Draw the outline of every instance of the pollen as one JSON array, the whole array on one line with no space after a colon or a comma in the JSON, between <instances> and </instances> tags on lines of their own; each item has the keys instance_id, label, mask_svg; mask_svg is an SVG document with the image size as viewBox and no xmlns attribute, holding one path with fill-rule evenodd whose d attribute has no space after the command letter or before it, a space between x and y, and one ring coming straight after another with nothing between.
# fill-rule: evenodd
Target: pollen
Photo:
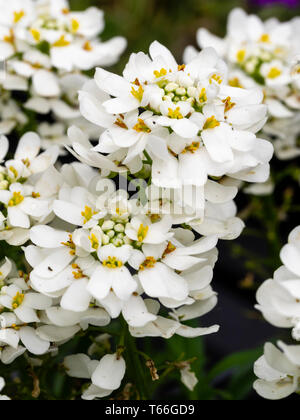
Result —
<instances>
[{"instance_id":1,"label":"pollen","mask_svg":"<svg viewBox=\"0 0 300 420\"><path fill-rule=\"evenodd\" d=\"M178 65L178 71L184 71L186 67L186 65L184 64L182 65Z\"/></svg>"},{"instance_id":2,"label":"pollen","mask_svg":"<svg viewBox=\"0 0 300 420\"><path fill-rule=\"evenodd\" d=\"M73 33L77 33L80 27L80 22L79 24L78 20L74 19L72 19L71 24L71 28Z\"/></svg>"},{"instance_id":3,"label":"pollen","mask_svg":"<svg viewBox=\"0 0 300 420\"><path fill-rule=\"evenodd\" d=\"M12 166L10 166L9 169L10 173L11 171L12 173L17 180L18 176L18 171Z\"/></svg>"},{"instance_id":4,"label":"pollen","mask_svg":"<svg viewBox=\"0 0 300 420\"><path fill-rule=\"evenodd\" d=\"M9 35L4 36L3 40L5 40L3 41L9 43L13 44L15 39L14 33L12 29L10 29L10 31Z\"/></svg>"},{"instance_id":5,"label":"pollen","mask_svg":"<svg viewBox=\"0 0 300 420\"><path fill-rule=\"evenodd\" d=\"M143 241L146 237L148 233L149 229L149 226L145 226L142 224L141 224L139 229L138 232L137 237L138 235L138 240L139 242L143 242Z\"/></svg>"},{"instance_id":6,"label":"pollen","mask_svg":"<svg viewBox=\"0 0 300 420\"><path fill-rule=\"evenodd\" d=\"M180 111L180 107L178 107L174 110L170 108L168 110L168 116L173 119L183 119L183 116Z\"/></svg>"},{"instance_id":7,"label":"pollen","mask_svg":"<svg viewBox=\"0 0 300 420\"><path fill-rule=\"evenodd\" d=\"M154 257L147 257L145 261L140 265L139 269L142 271L146 270L144 269L149 269L154 268L157 261L156 260Z\"/></svg>"},{"instance_id":8,"label":"pollen","mask_svg":"<svg viewBox=\"0 0 300 420\"><path fill-rule=\"evenodd\" d=\"M38 42L40 41L41 35L39 31L33 28L30 31L31 34L35 41Z\"/></svg>"},{"instance_id":9,"label":"pollen","mask_svg":"<svg viewBox=\"0 0 300 420\"><path fill-rule=\"evenodd\" d=\"M143 119L139 118L138 121L138 123L132 128L136 131L139 132L150 133L151 131L151 130L145 123Z\"/></svg>"},{"instance_id":10,"label":"pollen","mask_svg":"<svg viewBox=\"0 0 300 420\"><path fill-rule=\"evenodd\" d=\"M216 127L220 126L220 122L216 120L215 116L211 116L213 117L208 118L205 123L203 129L203 130L212 129L216 128Z\"/></svg>"},{"instance_id":11,"label":"pollen","mask_svg":"<svg viewBox=\"0 0 300 420\"><path fill-rule=\"evenodd\" d=\"M271 68L268 74L268 78L273 79L275 79L279 77L280 75L281 77L282 71L276 67L272 67L274 68Z\"/></svg>"},{"instance_id":12,"label":"pollen","mask_svg":"<svg viewBox=\"0 0 300 420\"><path fill-rule=\"evenodd\" d=\"M231 87L242 88L243 88L243 86L240 81L237 77L230 79L228 83Z\"/></svg>"},{"instance_id":13,"label":"pollen","mask_svg":"<svg viewBox=\"0 0 300 420\"><path fill-rule=\"evenodd\" d=\"M40 198L40 193L38 193L32 192L32 198Z\"/></svg>"},{"instance_id":14,"label":"pollen","mask_svg":"<svg viewBox=\"0 0 300 420\"><path fill-rule=\"evenodd\" d=\"M70 43L67 39L66 41L65 35L62 35L53 45L53 47L65 47L70 45Z\"/></svg>"},{"instance_id":15,"label":"pollen","mask_svg":"<svg viewBox=\"0 0 300 420\"><path fill-rule=\"evenodd\" d=\"M193 143L185 148L181 153L183 154L190 153L194 154L198 149L199 151L200 146L200 142L193 142Z\"/></svg>"},{"instance_id":16,"label":"pollen","mask_svg":"<svg viewBox=\"0 0 300 420\"><path fill-rule=\"evenodd\" d=\"M222 84L223 80L222 80L221 76L220 76L216 74L215 74L211 77L210 81L211 85L213 81L217 82L218 84Z\"/></svg>"},{"instance_id":17,"label":"pollen","mask_svg":"<svg viewBox=\"0 0 300 420\"><path fill-rule=\"evenodd\" d=\"M21 306L24 300L25 296L25 295L19 292L18 291L16 295L13 299L12 304L13 309L16 309Z\"/></svg>"},{"instance_id":18,"label":"pollen","mask_svg":"<svg viewBox=\"0 0 300 420\"><path fill-rule=\"evenodd\" d=\"M97 250L99 247L99 241L95 234L91 234L91 236L89 236L89 239L91 243L93 249Z\"/></svg>"},{"instance_id":19,"label":"pollen","mask_svg":"<svg viewBox=\"0 0 300 420\"><path fill-rule=\"evenodd\" d=\"M238 51L236 56L237 60L239 63L243 63L245 59L246 55L246 50L244 49L242 49Z\"/></svg>"},{"instance_id":20,"label":"pollen","mask_svg":"<svg viewBox=\"0 0 300 420\"><path fill-rule=\"evenodd\" d=\"M106 268L114 269L121 268L123 265L122 261L116 259L118 258L114 257L108 257L108 259L104 261L103 262L103 266L108 267Z\"/></svg>"},{"instance_id":21,"label":"pollen","mask_svg":"<svg viewBox=\"0 0 300 420\"><path fill-rule=\"evenodd\" d=\"M206 90L204 87L201 91L200 96L199 94L199 99L200 103L204 103L207 102L207 97Z\"/></svg>"},{"instance_id":22,"label":"pollen","mask_svg":"<svg viewBox=\"0 0 300 420\"><path fill-rule=\"evenodd\" d=\"M263 43L270 43L271 41L269 34L264 34L260 37L259 41Z\"/></svg>"},{"instance_id":23,"label":"pollen","mask_svg":"<svg viewBox=\"0 0 300 420\"><path fill-rule=\"evenodd\" d=\"M94 215L97 213L93 211L91 207L87 206L85 206L85 210L82 212L81 213L81 214L84 219L84 224L85 224L90 220L92 219L93 215Z\"/></svg>"},{"instance_id":24,"label":"pollen","mask_svg":"<svg viewBox=\"0 0 300 420\"><path fill-rule=\"evenodd\" d=\"M21 193L22 192L14 192L12 198L9 200L8 205L9 207L13 207L18 205L22 203L24 199L24 198Z\"/></svg>"},{"instance_id":25,"label":"pollen","mask_svg":"<svg viewBox=\"0 0 300 420\"><path fill-rule=\"evenodd\" d=\"M89 51L89 52L93 50L93 48L90 42L91 41L86 41L83 46L83 48L85 51Z\"/></svg>"},{"instance_id":26,"label":"pollen","mask_svg":"<svg viewBox=\"0 0 300 420\"><path fill-rule=\"evenodd\" d=\"M72 267L75 271L72 272L74 278L78 280L86 277L83 273L83 272L77 264L72 264Z\"/></svg>"},{"instance_id":27,"label":"pollen","mask_svg":"<svg viewBox=\"0 0 300 420\"><path fill-rule=\"evenodd\" d=\"M167 75L167 70L164 68L163 68L159 71L155 70L154 73L154 74L156 78L160 78Z\"/></svg>"},{"instance_id":28,"label":"pollen","mask_svg":"<svg viewBox=\"0 0 300 420\"><path fill-rule=\"evenodd\" d=\"M25 14L24 10L19 10L21 11L15 11L14 14L14 22L15 24L19 22L25 15Z\"/></svg>"},{"instance_id":29,"label":"pollen","mask_svg":"<svg viewBox=\"0 0 300 420\"><path fill-rule=\"evenodd\" d=\"M121 118L117 118L116 122L115 120L115 125L119 126L120 128L127 129L128 131L128 127L125 123L123 119L124 118L119 117Z\"/></svg>"},{"instance_id":30,"label":"pollen","mask_svg":"<svg viewBox=\"0 0 300 420\"><path fill-rule=\"evenodd\" d=\"M144 90L142 86L138 86L140 87L136 90L133 86L131 92L132 96L133 96L140 102L142 101L144 93Z\"/></svg>"},{"instance_id":31,"label":"pollen","mask_svg":"<svg viewBox=\"0 0 300 420\"><path fill-rule=\"evenodd\" d=\"M62 242L61 244L69 248L70 248L70 255L75 255L76 246L73 241L72 235L70 233L69 237L69 241L65 242Z\"/></svg>"},{"instance_id":32,"label":"pollen","mask_svg":"<svg viewBox=\"0 0 300 420\"><path fill-rule=\"evenodd\" d=\"M176 249L176 247L170 242L169 242L165 251L164 250L163 258L164 258L168 255L169 255L175 251Z\"/></svg>"},{"instance_id":33,"label":"pollen","mask_svg":"<svg viewBox=\"0 0 300 420\"><path fill-rule=\"evenodd\" d=\"M226 113L232 109L236 104L235 103L231 101L231 97L228 97L222 101L224 103L225 107L224 112Z\"/></svg>"}]
</instances>

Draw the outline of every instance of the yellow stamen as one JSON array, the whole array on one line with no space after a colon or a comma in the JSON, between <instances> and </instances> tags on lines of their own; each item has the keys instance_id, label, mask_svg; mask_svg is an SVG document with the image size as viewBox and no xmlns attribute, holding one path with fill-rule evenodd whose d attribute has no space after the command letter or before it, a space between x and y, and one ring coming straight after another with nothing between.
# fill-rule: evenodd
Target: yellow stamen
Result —
<instances>
[{"instance_id":1,"label":"yellow stamen","mask_svg":"<svg viewBox=\"0 0 300 420\"><path fill-rule=\"evenodd\" d=\"M38 193L32 192L32 197L35 198L40 198L40 193Z\"/></svg>"},{"instance_id":2,"label":"yellow stamen","mask_svg":"<svg viewBox=\"0 0 300 420\"><path fill-rule=\"evenodd\" d=\"M180 107L178 107L174 110L170 108L168 110L168 114L169 118L176 119L183 119L183 116L180 111Z\"/></svg>"},{"instance_id":3,"label":"yellow stamen","mask_svg":"<svg viewBox=\"0 0 300 420\"><path fill-rule=\"evenodd\" d=\"M19 293L21 292L17 292L16 296L13 298L12 305L13 309L16 309L21 306L24 300L25 296L26 295Z\"/></svg>"},{"instance_id":4,"label":"yellow stamen","mask_svg":"<svg viewBox=\"0 0 300 420\"><path fill-rule=\"evenodd\" d=\"M14 44L14 42L15 38L14 33L12 29L10 29L10 34L3 37L5 38L3 38L4 42L5 42L9 43Z\"/></svg>"},{"instance_id":5,"label":"yellow stamen","mask_svg":"<svg viewBox=\"0 0 300 420\"><path fill-rule=\"evenodd\" d=\"M41 35L39 31L33 28L30 31L32 36L36 42L39 42L41 37Z\"/></svg>"},{"instance_id":6,"label":"yellow stamen","mask_svg":"<svg viewBox=\"0 0 300 420\"><path fill-rule=\"evenodd\" d=\"M121 268L123 265L122 261L116 259L118 258L114 257L108 257L108 259L103 262L103 265L108 268L112 269Z\"/></svg>"},{"instance_id":7,"label":"yellow stamen","mask_svg":"<svg viewBox=\"0 0 300 420\"><path fill-rule=\"evenodd\" d=\"M260 37L259 42L266 43L270 43L271 41L269 34L264 34Z\"/></svg>"},{"instance_id":8,"label":"yellow stamen","mask_svg":"<svg viewBox=\"0 0 300 420\"><path fill-rule=\"evenodd\" d=\"M215 116L211 116L213 117L208 118L205 123L203 129L203 130L212 129L216 128L216 127L220 126L220 122L216 120Z\"/></svg>"},{"instance_id":9,"label":"yellow stamen","mask_svg":"<svg viewBox=\"0 0 300 420\"><path fill-rule=\"evenodd\" d=\"M73 235L69 234L69 241L65 242L62 242L61 244L71 249L70 251L70 255L75 255L76 246L73 241L72 236Z\"/></svg>"},{"instance_id":10,"label":"yellow stamen","mask_svg":"<svg viewBox=\"0 0 300 420\"><path fill-rule=\"evenodd\" d=\"M157 261L156 261L154 257L147 257L145 261L140 265L139 269L142 271L144 271L146 269L154 268Z\"/></svg>"},{"instance_id":11,"label":"yellow stamen","mask_svg":"<svg viewBox=\"0 0 300 420\"><path fill-rule=\"evenodd\" d=\"M124 129L127 129L128 131L128 128L126 124L125 123L122 118L117 118L116 122L115 120L115 125L116 125Z\"/></svg>"},{"instance_id":12,"label":"yellow stamen","mask_svg":"<svg viewBox=\"0 0 300 420\"><path fill-rule=\"evenodd\" d=\"M135 131L140 132L150 133L151 131L151 129L145 124L144 120L139 118L138 121L138 122L133 128Z\"/></svg>"},{"instance_id":13,"label":"yellow stamen","mask_svg":"<svg viewBox=\"0 0 300 420\"><path fill-rule=\"evenodd\" d=\"M100 244L99 245L99 240L97 238L95 234L91 234L91 236L89 236L89 239L91 243L93 249L97 250L98 249Z\"/></svg>"},{"instance_id":14,"label":"yellow stamen","mask_svg":"<svg viewBox=\"0 0 300 420\"><path fill-rule=\"evenodd\" d=\"M240 80L236 77L234 78L229 80L229 82L228 82L231 87L242 88L243 88L243 86L240 82Z\"/></svg>"},{"instance_id":15,"label":"yellow stamen","mask_svg":"<svg viewBox=\"0 0 300 420\"><path fill-rule=\"evenodd\" d=\"M184 64L182 65L178 65L178 71L184 71L186 67L186 65Z\"/></svg>"},{"instance_id":16,"label":"yellow stamen","mask_svg":"<svg viewBox=\"0 0 300 420\"><path fill-rule=\"evenodd\" d=\"M172 253L176 250L176 247L170 242L169 242L165 251L164 250L163 258L164 258L168 255Z\"/></svg>"},{"instance_id":17,"label":"yellow stamen","mask_svg":"<svg viewBox=\"0 0 300 420\"><path fill-rule=\"evenodd\" d=\"M75 19L72 19L71 24L71 29L73 33L77 33L80 27L80 23Z\"/></svg>"},{"instance_id":18,"label":"yellow stamen","mask_svg":"<svg viewBox=\"0 0 300 420\"><path fill-rule=\"evenodd\" d=\"M207 97L206 90L204 87L201 91L200 96L199 94L199 99L200 103L204 103L207 102Z\"/></svg>"},{"instance_id":19,"label":"yellow stamen","mask_svg":"<svg viewBox=\"0 0 300 420\"><path fill-rule=\"evenodd\" d=\"M93 49L92 45L91 45L90 41L86 41L83 46L83 49L86 51L92 51Z\"/></svg>"},{"instance_id":20,"label":"yellow stamen","mask_svg":"<svg viewBox=\"0 0 300 420\"><path fill-rule=\"evenodd\" d=\"M12 198L9 200L8 205L9 207L13 207L18 205L22 203L24 199L24 198L21 194L21 192L14 192Z\"/></svg>"},{"instance_id":21,"label":"yellow stamen","mask_svg":"<svg viewBox=\"0 0 300 420\"><path fill-rule=\"evenodd\" d=\"M246 55L246 50L244 49L242 49L238 51L237 54L237 60L239 63L243 63L245 59Z\"/></svg>"},{"instance_id":22,"label":"yellow stamen","mask_svg":"<svg viewBox=\"0 0 300 420\"><path fill-rule=\"evenodd\" d=\"M63 8L62 11L63 14L68 15L70 12L71 11L67 8Z\"/></svg>"},{"instance_id":23,"label":"yellow stamen","mask_svg":"<svg viewBox=\"0 0 300 420\"><path fill-rule=\"evenodd\" d=\"M187 152L194 154L200 147L200 142L193 142L193 143L185 148L181 153L184 154L189 153Z\"/></svg>"},{"instance_id":24,"label":"yellow stamen","mask_svg":"<svg viewBox=\"0 0 300 420\"><path fill-rule=\"evenodd\" d=\"M12 166L10 166L9 169L10 173L11 171L12 173L17 180L18 176L18 171Z\"/></svg>"},{"instance_id":25,"label":"yellow stamen","mask_svg":"<svg viewBox=\"0 0 300 420\"><path fill-rule=\"evenodd\" d=\"M25 14L24 10L20 10L19 12L15 11L14 14L14 22L15 24L19 22L25 15Z\"/></svg>"},{"instance_id":26,"label":"yellow stamen","mask_svg":"<svg viewBox=\"0 0 300 420\"><path fill-rule=\"evenodd\" d=\"M142 101L144 93L144 90L142 86L139 86L138 90L135 90L133 86L132 88L131 93L140 103Z\"/></svg>"},{"instance_id":27,"label":"yellow stamen","mask_svg":"<svg viewBox=\"0 0 300 420\"><path fill-rule=\"evenodd\" d=\"M70 45L70 42L65 39L65 35L62 35L53 45L53 47L65 47Z\"/></svg>"},{"instance_id":28,"label":"yellow stamen","mask_svg":"<svg viewBox=\"0 0 300 420\"><path fill-rule=\"evenodd\" d=\"M268 78L273 79L278 78L280 75L281 77L282 71L276 67L272 67L274 68L271 68L268 74Z\"/></svg>"},{"instance_id":29,"label":"yellow stamen","mask_svg":"<svg viewBox=\"0 0 300 420\"><path fill-rule=\"evenodd\" d=\"M164 68L163 68L159 71L154 71L154 74L156 78L160 78L167 75L167 70Z\"/></svg>"},{"instance_id":30,"label":"yellow stamen","mask_svg":"<svg viewBox=\"0 0 300 420\"><path fill-rule=\"evenodd\" d=\"M139 242L143 242L147 235L149 230L149 226L145 226L142 224L141 223L137 236L138 236L138 240Z\"/></svg>"},{"instance_id":31,"label":"yellow stamen","mask_svg":"<svg viewBox=\"0 0 300 420\"><path fill-rule=\"evenodd\" d=\"M215 74L211 77L210 81L211 85L213 81L215 81L219 84L221 84L223 81L221 77L222 76L220 76L216 74Z\"/></svg>"},{"instance_id":32,"label":"yellow stamen","mask_svg":"<svg viewBox=\"0 0 300 420\"><path fill-rule=\"evenodd\" d=\"M222 101L225 105L225 107L224 112L226 113L232 109L236 104L231 101L231 97L227 97L226 99Z\"/></svg>"},{"instance_id":33,"label":"yellow stamen","mask_svg":"<svg viewBox=\"0 0 300 420\"><path fill-rule=\"evenodd\" d=\"M93 215L94 215L97 213L95 212L90 208L92 207L86 206L85 205L85 209L82 213L81 211L81 214L84 218L84 224L85 224L90 220L92 219Z\"/></svg>"}]
</instances>

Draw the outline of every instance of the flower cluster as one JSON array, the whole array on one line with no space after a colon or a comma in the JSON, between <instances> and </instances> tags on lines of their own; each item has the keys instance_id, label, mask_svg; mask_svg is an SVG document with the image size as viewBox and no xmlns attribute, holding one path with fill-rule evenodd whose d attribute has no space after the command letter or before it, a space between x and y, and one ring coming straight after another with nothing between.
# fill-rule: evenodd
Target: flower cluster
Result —
<instances>
[{"instance_id":1,"label":"flower cluster","mask_svg":"<svg viewBox=\"0 0 300 420\"><path fill-rule=\"evenodd\" d=\"M293 328L292 333L294 339L300 342L300 268L299 264L300 250L300 227L298 227L291 232L288 244L284 246L281 252L281 258L284 265L277 270L274 275L274 279L268 280L260 287L257 293L257 309L261 311L265 319L274 326L281 328ZM266 398L273 399L279 399L284 398L299 390L300 366L300 345L288 346L280 341L279 346L283 351L283 354L271 344L267 344L265 348L265 355L255 364L255 372L260 379L255 384L255 388L259 394Z\"/></svg>"},{"instance_id":2,"label":"flower cluster","mask_svg":"<svg viewBox=\"0 0 300 420\"><path fill-rule=\"evenodd\" d=\"M1 92L0 113L2 122L0 127L2 134L9 134L17 125L22 129L28 122L28 110L44 115L52 113L54 120L59 120L63 127L45 130L44 126L40 127L40 133L46 136L44 146L47 146L47 140L51 139L51 143L62 144L61 138L65 138L66 127L75 120L80 124L80 114L78 109L77 92L88 79L85 73L98 65L107 66L114 64L126 47L126 42L122 37L117 37L106 42L100 42L99 35L104 29L103 11L93 7L81 12L75 12L71 11L67 0L29 0L23 1L15 0L9 1L1 0L0 5L1 10L0 25L0 59L7 64L0 81ZM92 135L88 126L84 124L88 133Z\"/></svg>"},{"instance_id":3,"label":"flower cluster","mask_svg":"<svg viewBox=\"0 0 300 420\"><path fill-rule=\"evenodd\" d=\"M263 23L256 15L247 15L242 9L234 9L229 16L226 38L222 39L211 34L205 29L199 29L197 36L198 43L201 48L214 47L229 65L229 85L239 87L260 87L264 93L265 102L268 106L271 119L265 127L265 133L275 140L275 150L279 159L288 159L299 156L299 148L298 139L300 134L296 122L299 118L300 101L299 52L299 44L300 38L298 18L282 23L273 18ZM190 62L199 53L192 47L188 47L185 53L185 61Z\"/></svg>"}]
</instances>

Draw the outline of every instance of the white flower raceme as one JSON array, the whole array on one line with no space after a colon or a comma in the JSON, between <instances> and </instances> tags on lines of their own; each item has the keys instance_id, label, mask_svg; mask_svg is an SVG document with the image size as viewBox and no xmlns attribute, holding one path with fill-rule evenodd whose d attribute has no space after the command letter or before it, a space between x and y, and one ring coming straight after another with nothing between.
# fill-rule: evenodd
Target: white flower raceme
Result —
<instances>
[{"instance_id":1,"label":"white flower raceme","mask_svg":"<svg viewBox=\"0 0 300 420\"><path fill-rule=\"evenodd\" d=\"M234 9L231 13L228 20L227 34L223 40L211 34L205 29L199 29L197 36L198 45L202 48L213 47L225 60L229 66L229 85L237 87L260 87L264 92L265 102L268 107L271 118L265 132L278 139L275 148L280 159L286 159L298 156L297 137L290 137L291 131L295 118L298 119L300 106L299 97L300 80L299 75L299 19L295 18L289 22L282 23L273 18L263 23L260 18L254 15L247 15L242 9ZM187 63L199 54L193 47L188 47L185 53L185 59ZM293 128L298 137L299 129Z\"/></svg>"},{"instance_id":2,"label":"white flower raceme","mask_svg":"<svg viewBox=\"0 0 300 420\"><path fill-rule=\"evenodd\" d=\"M1 376L0 379L0 392L2 391L5 386L5 382L3 378ZM0 395L0 400L4 401L5 400L10 400L10 398L4 395Z\"/></svg>"},{"instance_id":3,"label":"white flower raceme","mask_svg":"<svg viewBox=\"0 0 300 420\"><path fill-rule=\"evenodd\" d=\"M34 133L27 133L20 140L13 159L6 160L4 164L0 166L0 239L5 240L12 245L22 245L29 239L29 229L32 224L47 221L51 217L53 200L55 199L58 191L58 186L56 182L56 171L53 166L59 154L59 150L57 146L51 146L46 152L39 154L41 143L39 136ZM1 149L0 161L6 156L9 144L6 137L1 137L0 141Z\"/></svg>"},{"instance_id":4,"label":"white flower raceme","mask_svg":"<svg viewBox=\"0 0 300 420\"><path fill-rule=\"evenodd\" d=\"M100 41L99 34L104 30L104 17L102 11L94 7L81 12L72 12L67 0L29 0L22 3L18 0L13 0L8 4L5 0L1 0L0 7L3 12L0 23L0 59L6 62L6 70L0 82L1 87L11 110L0 109L3 119L0 128L0 132L7 134L14 129L17 123L25 125L26 119L22 114L22 106L40 114L47 114L51 112L56 120L80 122L77 98L77 92L88 79L83 72L92 69L99 65L108 66L116 63L126 46L125 38L117 37L105 42ZM23 105L15 92L26 92L27 99ZM16 111L20 105L21 110L12 115L12 110Z\"/></svg>"},{"instance_id":5,"label":"white flower raceme","mask_svg":"<svg viewBox=\"0 0 300 420\"><path fill-rule=\"evenodd\" d=\"M295 392L299 392L300 364L300 345L295 346L287 345L280 341L278 344L282 352L269 342L265 346L264 354L255 364L255 374L259 378L254 385L255 391L264 398L271 400L279 400L289 396Z\"/></svg>"},{"instance_id":6,"label":"white flower raceme","mask_svg":"<svg viewBox=\"0 0 300 420\"><path fill-rule=\"evenodd\" d=\"M292 336L295 340L300 341L300 268L299 262L300 254L300 227L298 227L290 233L288 244L284 246L281 252L281 259L284 265L277 270L274 275L274 279L268 280L260 287L257 293L257 298L258 304L256 308L261 311L266 320L276 327L285 328L293 328ZM300 345L287 345L281 342L278 344L283 353L270 344L265 345L265 355L255 363L255 373L260 379L256 381L254 386L257 392L262 396L268 399L279 399L284 398L295 392L299 391L300 365Z\"/></svg>"},{"instance_id":7,"label":"white flower raceme","mask_svg":"<svg viewBox=\"0 0 300 420\"><path fill-rule=\"evenodd\" d=\"M92 383L87 390L83 393L82 398L85 400L92 400L106 397L119 388L124 377L126 369L126 365L123 357L117 354L107 354L99 361L90 359L86 354L79 354L66 357L64 361L64 365L69 376L81 379L91 379Z\"/></svg>"},{"instance_id":8,"label":"white flower raceme","mask_svg":"<svg viewBox=\"0 0 300 420\"><path fill-rule=\"evenodd\" d=\"M129 171L135 173L141 170L143 162L151 157L152 169L152 182L155 186L170 188L180 188L184 185L201 187L205 185L209 176L221 177L226 174L234 178L251 181L251 174L256 173L257 182L264 182L268 177L269 167L268 163L272 155L272 147L270 143L256 138L256 134L266 122L266 106L262 105L263 95L259 89L239 89L229 86L227 82L227 67L212 48L206 49L187 65L178 65L170 52L156 41L150 46L150 56L140 53L132 55L121 77L101 69L97 69L94 81L86 84L79 97L81 112L86 119L106 130L100 137L99 145L94 148L72 129L70 136L76 156L86 163L110 172Z\"/></svg>"},{"instance_id":9,"label":"white flower raceme","mask_svg":"<svg viewBox=\"0 0 300 420\"><path fill-rule=\"evenodd\" d=\"M151 215L139 214L135 199L128 201L126 192L115 191L113 183L108 183L109 188L107 192L95 195L82 187L62 188L53 208L55 214L60 220L60 229L40 225L32 228L30 238L34 245L27 247L25 254L28 262L33 268L30 278L32 287L39 292L50 297L61 298L60 304L62 309L84 316L91 304L95 307L104 308L112 318L117 318L121 313L132 328L140 328L156 319L156 314L149 312L142 297L144 293L150 297L159 299L162 304L168 308L176 308L186 305L191 305L201 299L207 299L214 295L209 286L215 261L215 248L218 238L214 235L196 241L191 231L172 230L172 220L170 216L155 217L151 220ZM68 230L62 230L63 222ZM46 314L51 319L52 315Z\"/></svg>"},{"instance_id":10,"label":"white flower raceme","mask_svg":"<svg viewBox=\"0 0 300 420\"><path fill-rule=\"evenodd\" d=\"M259 289L257 295L257 299L258 303L257 308L261 311L268 322L278 327L285 328L289 328L293 327L293 338L300 341L300 267L299 263L300 253L300 227L296 227L290 235L288 244L281 250L281 258L284 265L275 272L274 279L266 281Z\"/></svg>"}]
</instances>

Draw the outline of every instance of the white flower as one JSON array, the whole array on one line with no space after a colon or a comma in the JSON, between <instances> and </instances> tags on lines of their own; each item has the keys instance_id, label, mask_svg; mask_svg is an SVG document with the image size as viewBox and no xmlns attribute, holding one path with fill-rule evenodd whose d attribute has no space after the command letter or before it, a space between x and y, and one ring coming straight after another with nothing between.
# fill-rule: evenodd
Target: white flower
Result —
<instances>
[{"instance_id":1,"label":"white flower","mask_svg":"<svg viewBox=\"0 0 300 420\"><path fill-rule=\"evenodd\" d=\"M278 345L282 351L278 350L275 346L269 343L265 344L264 355L256 363L254 368L256 376L259 378L254 385L255 391L264 398L271 400L277 400L285 398L298 391L299 390L300 364L300 346L289 346L279 341Z\"/></svg>"},{"instance_id":2,"label":"white flower","mask_svg":"<svg viewBox=\"0 0 300 420\"><path fill-rule=\"evenodd\" d=\"M245 179L245 173L261 168L259 182L267 181L268 174L268 164L272 154L272 146L262 140L256 139L255 133L259 131L266 122L266 106L262 105L263 95L259 89L246 90L233 88L226 83L226 67L213 49L206 49L190 63L179 67L169 50L155 41L150 47L150 57L142 53L132 55L121 77L98 68L93 83L89 81L80 94L79 99L82 115L91 122L106 130L100 137L99 145L94 148L81 138L80 132L71 131L70 138L76 155L84 162L99 168L116 172L127 168L134 173L141 169L136 158L143 159L143 151L152 159L152 181L156 186L170 188L179 188L183 185L202 186L207 182L208 176L222 177L226 174L239 179ZM120 162L117 171L108 163L112 161ZM134 160L134 171L128 166Z\"/></svg>"},{"instance_id":3,"label":"white flower","mask_svg":"<svg viewBox=\"0 0 300 420\"><path fill-rule=\"evenodd\" d=\"M1 376L0 379L0 392L2 391L5 386L5 382L3 378ZM10 398L4 395L0 395L0 400L4 401L5 400L10 400Z\"/></svg>"},{"instance_id":4,"label":"white flower","mask_svg":"<svg viewBox=\"0 0 300 420\"><path fill-rule=\"evenodd\" d=\"M126 366L125 362L122 356L118 356L118 354L106 354L100 361L92 360L87 356L83 354L77 354L79 355L69 356L65 358L64 364L67 370L68 376L84 379L91 379L92 383L88 389L83 393L82 398L85 400L92 400L109 396L111 393L119 388L125 374Z\"/></svg>"},{"instance_id":5,"label":"white flower","mask_svg":"<svg viewBox=\"0 0 300 420\"><path fill-rule=\"evenodd\" d=\"M280 128L277 132L273 129L274 138L280 138L283 152L278 155L280 159L290 159L297 155L296 150L288 150L295 144L289 137L289 133L299 110L299 77L298 73L299 65L298 59L299 49L299 35L297 19L282 23L273 19L264 22L256 15L247 15L242 9L234 9L229 15L226 35L224 39L219 38L211 34L205 29L199 29L197 36L198 45L202 48L213 47L225 60L229 67L229 84L239 88L245 87L250 88L256 86L264 90L265 102L268 107L269 113L272 118L266 132L270 132L272 126ZM198 54L196 50L190 47L185 52L186 63L192 61ZM280 119L287 119L289 121L281 124Z\"/></svg>"},{"instance_id":6,"label":"white flower","mask_svg":"<svg viewBox=\"0 0 300 420\"><path fill-rule=\"evenodd\" d=\"M274 279L268 280L260 287L257 293L257 300L258 302L257 309L261 311L267 321L276 326L282 328L289 328L293 327L293 336L298 342L300 339L300 283L299 258L300 228L298 227L291 232L289 239L289 244L285 245L281 252L281 259L285 265L278 269L274 275Z\"/></svg>"}]
</instances>

